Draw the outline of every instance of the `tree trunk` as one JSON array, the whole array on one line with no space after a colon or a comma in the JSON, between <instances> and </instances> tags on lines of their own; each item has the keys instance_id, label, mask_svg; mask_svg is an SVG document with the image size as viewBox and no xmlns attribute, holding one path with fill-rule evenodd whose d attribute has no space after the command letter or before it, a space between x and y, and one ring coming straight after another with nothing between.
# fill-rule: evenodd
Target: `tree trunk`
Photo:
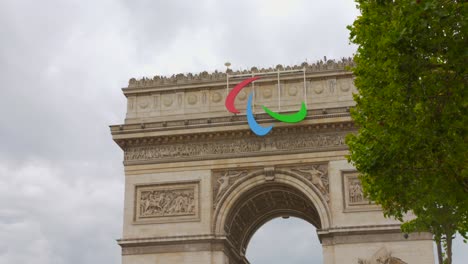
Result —
<instances>
[{"instance_id":1,"label":"tree trunk","mask_svg":"<svg viewBox=\"0 0 468 264\"><path fill-rule=\"evenodd\" d=\"M440 239L436 239L437 252L438 256L438 262L439 264L443 264L443 256L441 240Z\"/></svg>"},{"instance_id":2,"label":"tree trunk","mask_svg":"<svg viewBox=\"0 0 468 264\"><path fill-rule=\"evenodd\" d=\"M447 246L446 252L447 258L446 257L447 263L448 264L452 264L452 234L447 234L446 240Z\"/></svg>"}]
</instances>

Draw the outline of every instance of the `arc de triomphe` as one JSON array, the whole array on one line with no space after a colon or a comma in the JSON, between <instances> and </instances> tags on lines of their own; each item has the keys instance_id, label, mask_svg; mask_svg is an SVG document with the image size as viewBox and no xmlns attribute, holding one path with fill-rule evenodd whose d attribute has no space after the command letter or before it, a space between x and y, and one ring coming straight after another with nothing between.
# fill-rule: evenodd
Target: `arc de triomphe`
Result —
<instances>
[{"instance_id":1,"label":"arc de triomphe","mask_svg":"<svg viewBox=\"0 0 468 264\"><path fill-rule=\"evenodd\" d=\"M208 263L219 264L249 263L245 256L250 237L266 222L277 217L299 217L314 225L323 248L324 264L434 263L431 235L426 233L409 234L407 238L401 233L398 222L384 218L378 206L363 197L357 171L346 161L347 148L344 139L347 134L357 131L349 115L349 108L353 106L353 75L344 68L354 63L349 59L286 67L279 65L273 69L251 69L251 71L202 73L130 80L123 92L128 101L125 124L111 126L112 138L124 150L125 192L123 238L117 241L122 249L122 260L124 264ZM303 100L308 106L307 117L301 122L294 124L275 122L262 110L261 104L281 113L292 113L298 110ZM250 132L245 113L247 99L250 91L254 92L253 109L256 121L262 125L275 124L269 135L261 137ZM236 84L250 76L262 76L238 94L235 105L242 113L234 116L225 109L226 95Z\"/></svg>"}]
</instances>

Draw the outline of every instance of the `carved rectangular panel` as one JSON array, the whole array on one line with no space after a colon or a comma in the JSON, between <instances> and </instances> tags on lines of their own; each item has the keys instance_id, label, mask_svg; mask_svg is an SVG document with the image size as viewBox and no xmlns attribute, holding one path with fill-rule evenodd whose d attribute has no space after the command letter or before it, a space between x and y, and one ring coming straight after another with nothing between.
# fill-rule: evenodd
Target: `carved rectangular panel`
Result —
<instances>
[{"instance_id":1,"label":"carved rectangular panel","mask_svg":"<svg viewBox=\"0 0 468 264\"><path fill-rule=\"evenodd\" d=\"M369 200L364 196L361 183L358 177L359 173L356 171L342 171L343 179L343 185L344 211L346 212L367 211L378 210L381 208L373 202Z\"/></svg>"},{"instance_id":2,"label":"carved rectangular panel","mask_svg":"<svg viewBox=\"0 0 468 264\"><path fill-rule=\"evenodd\" d=\"M199 220L199 182L184 182L182 183L177 183L142 185L136 186L135 195L135 223L152 223L171 222L194 221Z\"/></svg>"}]
</instances>

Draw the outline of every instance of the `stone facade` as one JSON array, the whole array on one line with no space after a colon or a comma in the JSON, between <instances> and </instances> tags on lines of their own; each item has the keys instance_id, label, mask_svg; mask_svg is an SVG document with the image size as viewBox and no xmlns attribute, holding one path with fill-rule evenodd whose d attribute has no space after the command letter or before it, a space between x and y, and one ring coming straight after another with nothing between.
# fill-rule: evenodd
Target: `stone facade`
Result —
<instances>
[{"instance_id":1,"label":"stone facade","mask_svg":"<svg viewBox=\"0 0 468 264\"><path fill-rule=\"evenodd\" d=\"M250 131L244 114L233 115L226 111L224 103L228 91L243 79L235 77L233 71L180 75L129 80L129 86L123 90L128 102L125 124L111 126L112 138L124 150L125 181L125 193L123 237L117 241L122 248L123 264L145 263L200 263L225 264L249 263L244 255L250 239L263 224L276 217L291 216L302 218L315 226L323 248L324 264L354 263L358 264L391 263L434 263L430 233L411 234L405 239L396 221L384 218L378 206L364 196L357 172L346 160L347 149L344 139L347 134L357 132L348 112L354 103L352 95L356 90L353 84L353 76L343 68L352 64L352 60L344 59L337 62L331 61L287 67L279 65L274 69L253 69L243 75L265 75L238 95L235 105L242 112L245 108L248 91L255 91L254 108L256 121L263 124L275 123L272 133L260 138ZM275 111L286 113L297 110L303 100L308 104L307 118L298 124L276 123L260 109L262 104Z\"/></svg>"}]
</instances>

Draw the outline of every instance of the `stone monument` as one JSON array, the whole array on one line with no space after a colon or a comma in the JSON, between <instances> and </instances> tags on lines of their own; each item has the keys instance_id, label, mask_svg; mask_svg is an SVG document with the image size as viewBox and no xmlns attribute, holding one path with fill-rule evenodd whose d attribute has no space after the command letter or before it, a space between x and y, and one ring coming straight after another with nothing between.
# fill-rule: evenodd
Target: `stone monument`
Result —
<instances>
[{"instance_id":1,"label":"stone monument","mask_svg":"<svg viewBox=\"0 0 468 264\"><path fill-rule=\"evenodd\" d=\"M353 82L353 75L345 67L354 65L352 59L342 59L285 67L281 65L268 69L253 68L249 71L182 74L166 77L130 79L128 87L122 89L127 99L127 112L124 124L110 126L114 140L124 152L125 177L125 193L123 237L117 241L122 249L122 263L127 264L167 264L171 263L198 264L240 264L249 263L245 255L249 240L262 225L276 217L298 217L314 225L323 248L323 259L325 264L394 263L434 263L432 236L427 233L401 234L399 222L385 218L378 206L364 196L357 172L345 159L348 152L344 139L347 134L357 132L348 110L354 105L352 94L356 92ZM304 100L307 104L307 116L303 121L293 124L276 122L262 110L261 105L282 113L294 113ZM253 111L258 124L274 124L274 128L268 135L261 137L250 132L245 113L247 97L250 92L254 92ZM248 76L263 76L237 94L235 105L242 113L235 115L227 111L224 104L227 95L234 86Z\"/></svg>"}]
</instances>

